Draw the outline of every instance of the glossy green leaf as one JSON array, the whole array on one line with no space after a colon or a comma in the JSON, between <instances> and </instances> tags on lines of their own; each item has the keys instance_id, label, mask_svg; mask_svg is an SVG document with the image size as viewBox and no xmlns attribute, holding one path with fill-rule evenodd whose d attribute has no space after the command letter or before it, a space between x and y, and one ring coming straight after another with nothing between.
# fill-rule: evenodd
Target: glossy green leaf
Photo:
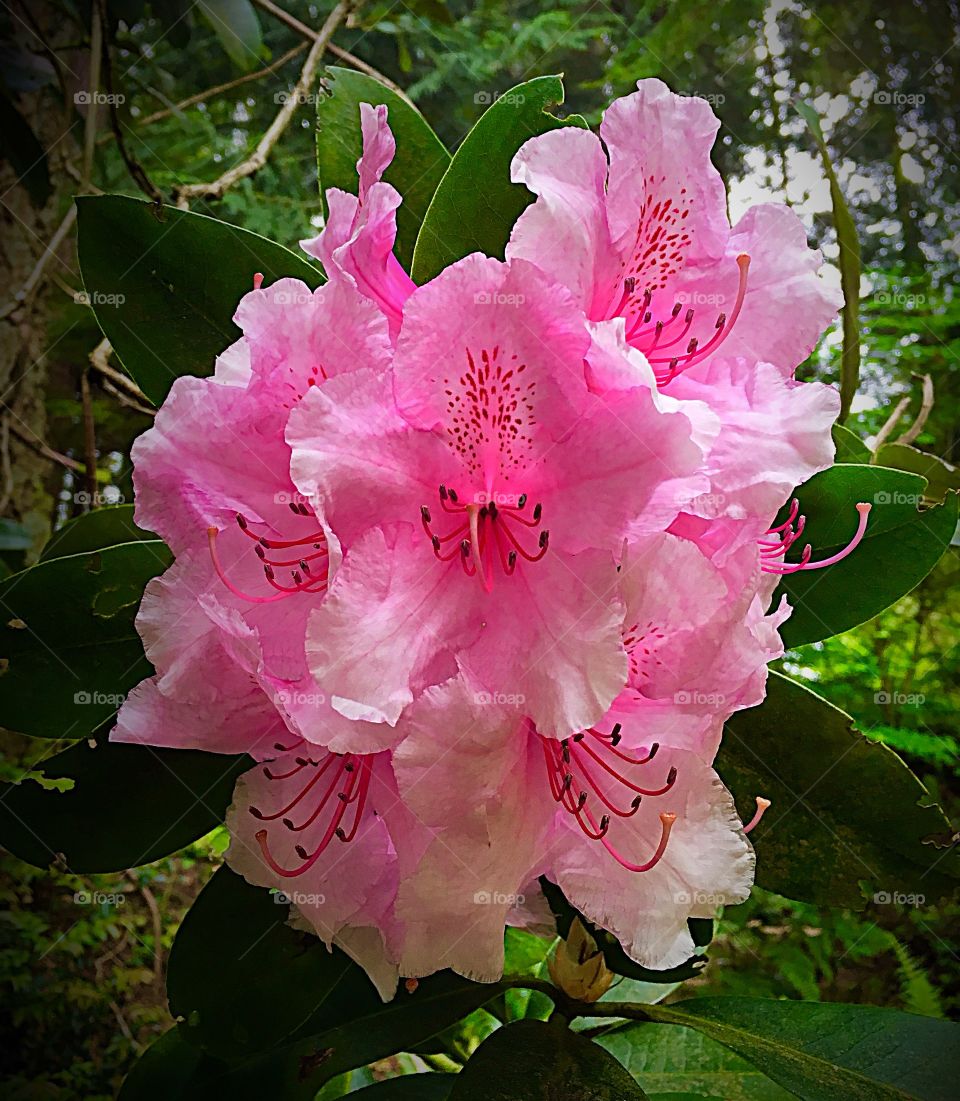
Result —
<instances>
[{"instance_id":1,"label":"glossy green leaf","mask_svg":"<svg viewBox=\"0 0 960 1101\"><path fill-rule=\"evenodd\" d=\"M844 302L842 314L843 340L841 359L841 404L839 422L845 421L858 387L861 357L859 311L861 268L861 251L856 227L839 184L816 110L807 102L797 101L793 104L814 137L829 182L833 219L839 250L839 264Z\"/></svg>"},{"instance_id":2,"label":"glossy green leaf","mask_svg":"<svg viewBox=\"0 0 960 1101\"><path fill-rule=\"evenodd\" d=\"M942 504L948 492L960 492L960 469L940 458L908 445L897 443L881 445L876 455L877 465L913 472L926 479L927 485L924 491L925 502L931 504Z\"/></svg>"},{"instance_id":3,"label":"glossy green leaf","mask_svg":"<svg viewBox=\"0 0 960 1101\"><path fill-rule=\"evenodd\" d=\"M106 548L129 542L144 541L156 541L157 536L138 527L134 521L134 507L130 505L119 505L99 508L69 521L52 535L40 553L39 562Z\"/></svg>"},{"instance_id":4,"label":"glossy green leaf","mask_svg":"<svg viewBox=\"0 0 960 1101\"><path fill-rule=\"evenodd\" d=\"M736 1052L785 1088L806 1101L953 1101L960 1072L960 1024L870 1006L782 1001L754 998L733 997L696 999L648 1009L653 1020L689 1026Z\"/></svg>"},{"instance_id":5,"label":"glossy green leaf","mask_svg":"<svg viewBox=\"0 0 960 1101\"><path fill-rule=\"evenodd\" d=\"M866 464L871 461L871 451L855 433L841 425L836 424L832 426L832 435L836 450L835 463L851 463Z\"/></svg>"},{"instance_id":6,"label":"glossy green leaf","mask_svg":"<svg viewBox=\"0 0 960 1101\"><path fill-rule=\"evenodd\" d=\"M476 250L502 259L513 224L534 197L523 185L510 182L510 164L519 147L531 137L564 126L586 126L583 119L574 115L562 121L547 111L564 100L564 88L559 76L542 76L516 86L491 105L461 143L435 193L424 220L414 253L412 275L417 284L425 283L450 264Z\"/></svg>"},{"instance_id":7,"label":"glossy green leaf","mask_svg":"<svg viewBox=\"0 0 960 1101\"><path fill-rule=\"evenodd\" d=\"M135 745L109 743L92 746L85 740L54 756L37 761L32 770L49 780L63 778L70 782L63 790L41 784L29 774L18 783L0 786L0 844L27 862L43 868L61 853L69 870L76 873L111 872L149 863L178 850L202 836L222 822L238 775L252 764L247 758Z\"/></svg>"},{"instance_id":8,"label":"glossy green leaf","mask_svg":"<svg viewBox=\"0 0 960 1101\"><path fill-rule=\"evenodd\" d=\"M376 1010L382 1003L367 975L339 950L329 953L316 936L294 930L287 923L290 908L284 897L250 885L228 868L222 866L206 886L182 922L173 946L168 966L167 991L172 1014L184 1018L186 1038L221 1057L233 1057L245 1052L267 1049ZM209 982L210 967L217 971L217 983Z\"/></svg>"},{"instance_id":9,"label":"glossy green leaf","mask_svg":"<svg viewBox=\"0 0 960 1101\"><path fill-rule=\"evenodd\" d=\"M785 643L790 647L827 638L871 619L912 589L928 574L950 543L957 522L957 500L954 496L941 508L918 511L924 492L924 480L917 475L872 465L840 464L818 473L796 491L801 513L807 517L803 536L788 554L788 561L796 560L804 543L813 545L813 561L827 559L845 547L857 528L856 502L868 502L872 507L864 540L845 560L821 570L801 571L784 577L773 601L784 593L795 610L780 630ZM786 520L786 505L774 524Z\"/></svg>"},{"instance_id":10,"label":"glossy green leaf","mask_svg":"<svg viewBox=\"0 0 960 1101\"><path fill-rule=\"evenodd\" d=\"M477 984L445 971L423 980L411 995L401 988L392 1002L383 1003L364 971L336 948L331 953L315 936L293 930L287 923L290 905L279 895L249 885L226 867L216 873L184 920L172 950L168 970L168 994L172 1012L186 1020L185 1035L192 1042L239 1067L241 1056L253 1082L259 1069L266 1073L266 1063L258 1063L256 1053L270 1050L295 1061L319 1050L328 1053L318 1069L314 1088L345 1071L413 1047L450 1026L501 992L497 984ZM212 970L218 976L215 984L208 981Z\"/></svg>"},{"instance_id":11,"label":"glossy green leaf","mask_svg":"<svg viewBox=\"0 0 960 1101\"><path fill-rule=\"evenodd\" d=\"M117 1101L164 1101L185 1096L191 1082L205 1064L209 1066L213 1063L202 1050L191 1045L183 1037L182 1026L172 1028L151 1044L134 1065L124 1081L117 1097Z\"/></svg>"},{"instance_id":12,"label":"glossy green leaf","mask_svg":"<svg viewBox=\"0 0 960 1101\"><path fill-rule=\"evenodd\" d=\"M232 319L242 296L252 288L254 275L260 272L268 284L284 276L299 278L314 288L323 281L319 270L289 250L248 231L202 215L165 206L159 213L151 203L118 196L85 196L78 199L78 253L85 289L99 324L128 372L154 404L161 404L175 378L185 374L205 376L213 372L216 357L241 335Z\"/></svg>"},{"instance_id":13,"label":"glossy green leaf","mask_svg":"<svg viewBox=\"0 0 960 1101\"><path fill-rule=\"evenodd\" d=\"M238 67L248 72L259 63L264 53L264 49L259 21L255 9L249 0L204 0L198 6L198 12L212 28L229 58Z\"/></svg>"},{"instance_id":14,"label":"glossy green leaf","mask_svg":"<svg viewBox=\"0 0 960 1101\"><path fill-rule=\"evenodd\" d=\"M615 1058L597 1044L569 1030L560 1019L548 1023L531 1020L519 1021L499 1029L478 1047L464 1069L457 1075L450 1096L451 1101L633 1101L647 1096Z\"/></svg>"},{"instance_id":15,"label":"glossy green leaf","mask_svg":"<svg viewBox=\"0 0 960 1101\"><path fill-rule=\"evenodd\" d=\"M647 983L662 984L674 984L697 976L708 963L706 956L698 953L682 964L664 971L656 971L642 966L630 958L614 936L606 930L588 921L565 897L560 888L544 877L540 877L539 883L556 921L559 936L566 939L573 920L577 916L603 952L607 967L617 974ZM713 924L709 919L690 919L689 925L694 944L699 948L706 947L712 938Z\"/></svg>"},{"instance_id":16,"label":"glossy green leaf","mask_svg":"<svg viewBox=\"0 0 960 1101\"><path fill-rule=\"evenodd\" d=\"M648 1093L651 1101L660 1098L682 1101L687 1097L710 1101L787 1101L794 1097L741 1057L710 1038L692 1029L647 1022L631 1022L598 1038L596 1042L614 1055Z\"/></svg>"},{"instance_id":17,"label":"glossy green leaf","mask_svg":"<svg viewBox=\"0 0 960 1101\"><path fill-rule=\"evenodd\" d=\"M143 541L45 561L0 582L0 660L0 723L9 729L42 738L85 738L115 714L128 691L152 673L134 624L145 583L165 570L172 560L168 548L160 541Z\"/></svg>"},{"instance_id":18,"label":"glossy green leaf","mask_svg":"<svg viewBox=\"0 0 960 1101\"><path fill-rule=\"evenodd\" d=\"M742 820L752 817L757 794L771 799L772 805L751 836L757 852L756 882L762 887L794 899L832 906L864 907L859 881L867 883L870 895L902 896L917 905L949 890L960 871L958 855L939 846L950 827L938 807L919 805L929 799L926 790L894 752L854 731L852 718L808 689L776 673L770 674L766 701L758 707L736 713L727 724L715 768L734 794Z\"/></svg>"},{"instance_id":19,"label":"glossy green leaf","mask_svg":"<svg viewBox=\"0 0 960 1101\"><path fill-rule=\"evenodd\" d=\"M405 268L409 269L418 233L433 195L450 162L450 155L419 111L406 100L375 79L357 71L333 66L328 68L327 94L319 103L317 115L318 128L317 137L318 173L321 191L334 187L356 194L358 185L356 165L362 151L359 104L387 105L389 124L396 142L396 153L383 178L396 188L403 200L397 212L397 236L395 253Z\"/></svg>"},{"instance_id":20,"label":"glossy green leaf","mask_svg":"<svg viewBox=\"0 0 960 1101\"><path fill-rule=\"evenodd\" d=\"M456 1078L454 1074L429 1073L425 1074L406 1075L389 1079L350 1093L349 1097L358 1101L446 1101L450 1096Z\"/></svg>"}]
</instances>

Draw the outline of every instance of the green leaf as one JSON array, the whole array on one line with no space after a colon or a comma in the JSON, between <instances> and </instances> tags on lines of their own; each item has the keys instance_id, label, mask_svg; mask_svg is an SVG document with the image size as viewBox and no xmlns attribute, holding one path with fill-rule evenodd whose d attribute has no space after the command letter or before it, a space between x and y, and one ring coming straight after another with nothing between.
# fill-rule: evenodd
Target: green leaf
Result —
<instances>
[{"instance_id":1,"label":"green leaf","mask_svg":"<svg viewBox=\"0 0 960 1101\"><path fill-rule=\"evenodd\" d=\"M445 1101L450 1097L452 1088L456 1080L456 1076L452 1074L426 1073L399 1076L371 1085L349 1094L351 1101L407 1101Z\"/></svg>"},{"instance_id":2,"label":"green leaf","mask_svg":"<svg viewBox=\"0 0 960 1101\"><path fill-rule=\"evenodd\" d=\"M73 873L113 872L151 862L187 846L222 822L238 775L252 765L247 758L115 743L91 745L83 741L33 766L48 779L65 778L73 782L65 791L47 789L29 778L0 787L0 843L20 859L39 867L47 867L57 854L63 854L68 869Z\"/></svg>"},{"instance_id":3,"label":"green leaf","mask_svg":"<svg viewBox=\"0 0 960 1101\"><path fill-rule=\"evenodd\" d=\"M184 1039L182 1026L172 1028L151 1044L134 1065L122 1084L116 1101L164 1101L185 1096L187 1088L203 1065L211 1062L201 1049L195 1048Z\"/></svg>"},{"instance_id":4,"label":"green leaf","mask_svg":"<svg viewBox=\"0 0 960 1101\"><path fill-rule=\"evenodd\" d=\"M844 302L842 315L843 341L841 357L841 407L838 420L841 424L846 420L858 387L861 355L860 344L859 306L861 269L861 251L856 227L839 184L824 137L817 112L811 105L802 101L795 101L794 106L810 130L820 153L830 188L833 218L839 249L839 264Z\"/></svg>"},{"instance_id":5,"label":"green leaf","mask_svg":"<svg viewBox=\"0 0 960 1101\"><path fill-rule=\"evenodd\" d=\"M927 480L927 485L924 491L924 502L928 504L942 504L948 492L960 492L960 469L938 457L921 451L908 445L898 443L882 444L875 456L875 462L879 465L915 473Z\"/></svg>"},{"instance_id":6,"label":"green leaf","mask_svg":"<svg viewBox=\"0 0 960 1101\"><path fill-rule=\"evenodd\" d=\"M98 322L131 377L158 407L176 376L212 374L216 357L241 335L232 319L241 297L252 289L254 273L263 273L266 284L286 276L298 278L314 288L323 281L319 270L287 249L250 232L209 217L165 206L160 212L150 203L119 196L87 196L78 198L78 254L85 287Z\"/></svg>"},{"instance_id":7,"label":"green leaf","mask_svg":"<svg viewBox=\"0 0 960 1101\"><path fill-rule=\"evenodd\" d=\"M920 512L917 507L923 499L924 481L917 475L876 466L842 463L817 474L795 492L807 521L802 537L787 556L792 561L799 557L800 546L808 542L813 546L813 561L827 558L844 548L854 534L858 520L856 502L869 502L872 507L864 540L846 559L822 570L802 571L784 577L774 597L774 605L784 593L795 610L780 630L783 641L790 647L828 638L874 617L912 589L928 574L951 542L957 522L957 501L955 496L942 507ZM788 509L785 505L774 525L785 521Z\"/></svg>"},{"instance_id":8,"label":"green leaf","mask_svg":"<svg viewBox=\"0 0 960 1101\"><path fill-rule=\"evenodd\" d=\"M134 521L134 505L118 505L96 509L69 521L52 535L40 554L39 562L76 554L98 550L126 543L139 541L156 542L156 536L138 527Z\"/></svg>"},{"instance_id":9,"label":"green leaf","mask_svg":"<svg viewBox=\"0 0 960 1101\"><path fill-rule=\"evenodd\" d=\"M397 212L397 236L395 252L401 263L409 270L418 233L433 195L450 162L450 155L419 111L406 100L378 81L358 71L333 66L327 69L329 94L320 100L317 114L318 128L317 139L318 175L322 194L330 186L356 194L358 186L356 165L362 151L359 106L361 102L387 105L389 125L396 141L396 153L383 178L396 188L403 200ZM324 194L324 213L328 209Z\"/></svg>"},{"instance_id":10,"label":"green leaf","mask_svg":"<svg viewBox=\"0 0 960 1101\"><path fill-rule=\"evenodd\" d=\"M510 164L519 147L531 137L564 126L587 126L578 115L560 121L546 109L564 102L564 88L559 76L542 76L514 87L488 108L458 148L430 203L414 251L412 278L419 284L425 283L450 264L477 250L502 259L513 224L534 196L522 185L510 182Z\"/></svg>"},{"instance_id":11,"label":"green leaf","mask_svg":"<svg viewBox=\"0 0 960 1101\"><path fill-rule=\"evenodd\" d=\"M0 657L3 663L0 675L0 723L9 729L42 738L85 738L117 712L127 692L152 673L134 623L145 584L168 567L172 559L166 544L155 540L131 543L102 550L44 561L0 582Z\"/></svg>"},{"instance_id":12,"label":"green leaf","mask_svg":"<svg viewBox=\"0 0 960 1101\"><path fill-rule=\"evenodd\" d=\"M630 1101L647 1097L634 1080L610 1054L598 1045L570 1031L562 1020L547 1022L524 1020L505 1026L494 1033L478 1047L464 1069L456 1077L450 1096L451 1101Z\"/></svg>"},{"instance_id":13,"label":"green leaf","mask_svg":"<svg viewBox=\"0 0 960 1101\"><path fill-rule=\"evenodd\" d=\"M855 433L841 425L835 423L832 427L832 435L836 450L835 463L849 463L866 464L871 461L871 451Z\"/></svg>"},{"instance_id":14,"label":"green leaf","mask_svg":"<svg viewBox=\"0 0 960 1101\"><path fill-rule=\"evenodd\" d=\"M201 15L214 31L224 50L233 63L244 71L249 71L263 58L264 50L259 21L255 10L249 0L201 0L198 6Z\"/></svg>"},{"instance_id":15,"label":"green leaf","mask_svg":"<svg viewBox=\"0 0 960 1101\"><path fill-rule=\"evenodd\" d=\"M539 883L556 921L559 936L566 939L574 918L578 917L603 952L606 966L617 974L647 983L660 984L674 984L698 976L708 961L705 955L698 953L682 964L665 971L657 971L641 966L628 956L612 933L592 923L567 900L558 886L541 876ZM710 919L690 919L689 926L696 947L705 947L712 940L713 924Z\"/></svg>"},{"instance_id":16,"label":"green leaf","mask_svg":"<svg viewBox=\"0 0 960 1101\"><path fill-rule=\"evenodd\" d=\"M287 923L290 909L283 896L251 885L224 866L210 880L186 916L175 939L168 966L167 990L171 1013L186 1020L185 1037L221 1057L230 1058L246 1052L264 1050L372 1012L382 1005L378 994L364 972L338 949L330 953L316 936L294 930ZM218 973L217 983L208 981L211 967Z\"/></svg>"},{"instance_id":17,"label":"green leaf","mask_svg":"<svg viewBox=\"0 0 960 1101\"><path fill-rule=\"evenodd\" d=\"M927 791L894 752L856 733L851 718L808 689L776 673L770 674L766 701L758 707L736 713L728 722L715 766L735 797L742 820L751 818L757 794L771 799L772 805L751 836L757 850L757 884L789 898L831 906L864 907L857 881L865 881L873 892L914 897L915 904L952 888L946 877L958 875L958 856L924 840L949 833L948 823L937 807L919 805L928 799Z\"/></svg>"},{"instance_id":18,"label":"green leaf","mask_svg":"<svg viewBox=\"0 0 960 1101\"><path fill-rule=\"evenodd\" d=\"M502 992L498 984L476 984L446 971L422 980L412 995L401 988L393 1001L384 1004L363 970L338 949L329 952L316 936L296 931L287 924L289 906L279 895L251 886L227 868L221 868L206 887L183 922L172 950L168 970L168 995L172 1013L186 1019L185 1037L236 1066L243 1090L269 1067L256 1053L271 1050L294 1068L301 1058L312 1059L318 1051L326 1053L310 1080L314 1088L343 1072L411 1048L448 1027ZM215 984L208 981L212 969L218 975Z\"/></svg>"},{"instance_id":19,"label":"green leaf","mask_svg":"<svg viewBox=\"0 0 960 1101\"><path fill-rule=\"evenodd\" d=\"M739 1054L798 1097L810 1101L895 1101L953 1101L960 1072L960 1025L871 1006L781 1001L767 999L734 997L693 999L667 1007L654 1006L647 1009L653 1020L692 1027Z\"/></svg>"},{"instance_id":20,"label":"green leaf","mask_svg":"<svg viewBox=\"0 0 960 1101\"><path fill-rule=\"evenodd\" d=\"M597 1038L596 1042L613 1054L647 1091L652 1101L659 1098L681 1101L686 1097L722 1101L789 1101L794 1095L787 1092L738 1055L693 1029L645 1022L632 1022Z\"/></svg>"}]
</instances>

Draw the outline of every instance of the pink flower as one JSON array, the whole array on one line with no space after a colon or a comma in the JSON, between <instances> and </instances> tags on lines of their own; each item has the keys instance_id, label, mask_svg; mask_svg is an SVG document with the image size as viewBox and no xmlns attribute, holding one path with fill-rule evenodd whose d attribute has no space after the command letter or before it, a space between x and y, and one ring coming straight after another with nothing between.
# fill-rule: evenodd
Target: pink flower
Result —
<instances>
[{"instance_id":1,"label":"pink flower","mask_svg":"<svg viewBox=\"0 0 960 1101\"><path fill-rule=\"evenodd\" d=\"M525 258L568 286L591 320L624 318L628 342L644 354L662 386L700 364L708 364L717 351L773 364L787 376L806 356L835 314L840 299L819 277L820 253L809 249L801 222L788 208L771 204L753 207L732 230L727 221L724 185L709 156L719 123L705 100L676 96L658 79L639 80L638 91L614 102L604 115L599 136L569 127L532 138L516 154L510 176L539 196L516 222L507 251L508 258Z\"/></svg>"},{"instance_id":2,"label":"pink flower","mask_svg":"<svg viewBox=\"0 0 960 1101\"><path fill-rule=\"evenodd\" d=\"M357 164L359 183L357 196L333 187L326 191L329 215L325 227L317 237L301 241L301 246L307 253L321 261L330 281L346 280L379 305L388 319L392 337L398 334L404 303L416 287L393 253L396 235L396 210L402 200L397 190L381 178L395 155L395 142L387 122L387 106L364 103L360 105L363 153Z\"/></svg>"},{"instance_id":3,"label":"pink flower","mask_svg":"<svg viewBox=\"0 0 960 1101\"><path fill-rule=\"evenodd\" d=\"M305 665L305 632L310 612L323 599L337 551L289 477L290 449L282 436L290 411L309 391L323 389L346 371L383 369L391 353L386 321L377 307L344 280L314 291L287 278L245 296L235 317L244 334L219 360L214 378L177 378L153 426L134 446L138 522L163 536L177 555L174 566L147 586L137 624L156 675L135 688L119 713L114 740L248 755L263 762L240 779L229 821L233 839L228 860L253 882L282 888L298 873L298 912L329 943L336 942L366 966L386 997L396 982L396 967L386 957L396 879L394 838L373 804L395 791L380 726L346 720L333 708ZM291 829L272 812L290 802ZM324 786L309 781L326 767ZM351 755L338 757L345 734ZM351 875L332 873L341 862ZM403 828L397 813L389 825Z\"/></svg>"},{"instance_id":4,"label":"pink flower","mask_svg":"<svg viewBox=\"0 0 960 1101\"><path fill-rule=\"evenodd\" d=\"M695 484L702 453L690 440L690 421L680 414L662 412L649 384L602 396L589 392L583 365L595 352L589 329L567 293L522 261L509 264L475 255L458 262L409 297L392 372L356 372L312 392L291 414L288 429L294 481L346 553L326 600L312 613L307 642L309 668L343 716L393 725L419 691L450 676L458 660L493 693L524 694L532 719L549 729L569 734L600 718L625 681L627 661L618 630L622 613L613 558L628 530L662 530L678 512L679 486Z\"/></svg>"},{"instance_id":5,"label":"pink flower","mask_svg":"<svg viewBox=\"0 0 960 1101\"><path fill-rule=\"evenodd\" d=\"M620 329L638 354L591 378L593 388L606 391L650 375L699 427L709 489L691 496L672 530L696 541L707 554L724 556L762 539L791 489L832 463L833 447L829 430L838 410L839 398L830 386L794 382L791 375L835 315L841 297L819 277L820 253L808 248L802 222L787 208L769 204L753 207L732 230L727 221L723 184L709 157L719 123L706 101L673 95L659 80L642 80L636 92L615 102L606 113L598 137L585 131L561 130L530 139L515 157L511 176L539 195L515 225L507 256L525 258L567 283L590 318Z\"/></svg>"}]
</instances>

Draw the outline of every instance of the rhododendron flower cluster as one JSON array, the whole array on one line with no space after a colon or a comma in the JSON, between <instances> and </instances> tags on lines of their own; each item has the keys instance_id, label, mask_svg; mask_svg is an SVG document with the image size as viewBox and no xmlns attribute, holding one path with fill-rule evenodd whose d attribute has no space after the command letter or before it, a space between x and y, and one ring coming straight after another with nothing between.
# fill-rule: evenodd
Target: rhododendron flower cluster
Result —
<instances>
[{"instance_id":1,"label":"rhododendron flower cluster","mask_svg":"<svg viewBox=\"0 0 960 1101\"><path fill-rule=\"evenodd\" d=\"M791 609L772 595L782 572L828 565L808 547L786 559L804 530L797 506L776 522L794 487L833 461L834 389L792 377L839 306L797 217L783 206L759 205L731 228L710 150L719 123L706 103L647 79L607 111L598 136L566 126L525 142L514 158L511 177L536 196L516 223L503 260L473 253L417 287L393 255L399 193L381 178L396 152L385 107L361 106L363 145L357 196L331 189L324 230L302 246L322 263L328 281L318 291L286 278L247 293L235 314L243 336L219 358L212 378L180 378L135 453L138 522L168 540L177 562L146 589L138 624L156 673L122 707L115 739L250 755L229 815L229 863L251 883L281 889L293 900L298 922L361 962L386 998L398 982L446 968L486 981L502 973L504 923L540 927L547 917L537 878L547 877L588 920L614 933L632 959L655 969L678 965L694 951L687 920L747 897L753 877L753 848L712 763L728 716L763 700L767 665L783 652L777 629Z\"/></svg>"}]
</instances>

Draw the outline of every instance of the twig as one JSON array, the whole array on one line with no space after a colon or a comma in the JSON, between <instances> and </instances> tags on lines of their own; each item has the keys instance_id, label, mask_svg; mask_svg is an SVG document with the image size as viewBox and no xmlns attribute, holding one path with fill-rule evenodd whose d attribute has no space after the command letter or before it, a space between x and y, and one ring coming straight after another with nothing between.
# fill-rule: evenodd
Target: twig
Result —
<instances>
[{"instance_id":1,"label":"twig","mask_svg":"<svg viewBox=\"0 0 960 1101\"><path fill-rule=\"evenodd\" d=\"M163 978L163 962L161 953L162 931L162 923L160 911L154 894L148 885L144 884L140 886L140 891L150 911L152 920L154 944L154 975L156 984L161 987Z\"/></svg>"},{"instance_id":2,"label":"twig","mask_svg":"<svg viewBox=\"0 0 960 1101\"><path fill-rule=\"evenodd\" d=\"M41 455L49 460L57 463L77 473L84 473L85 465L51 448L39 438L35 439L16 424L11 422L8 417L9 428L22 442Z\"/></svg>"},{"instance_id":3,"label":"twig","mask_svg":"<svg viewBox=\"0 0 960 1101\"><path fill-rule=\"evenodd\" d=\"M138 126L144 127L180 112L192 106L243 85L263 78L281 68L289 61L307 48L308 42L303 42L288 51L268 66L255 72L243 75L233 80L214 86L180 101L171 107L157 111L138 121ZM106 136L100 140L108 140Z\"/></svg>"},{"instance_id":4,"label":"twig","mask_svg":"<svg viewBox=\"0 0 960 1101\"><path fill-rule=\"evenodd\" d=\"M82 165L82 182L85 187L92 178L92 173L97 131L101 61L103 50L104 7L98 2L92 5L91 14L90 62L87 112L84 135L84 149Z\"/></svg>"},{"instance_id":5,"label":"twig","mask_svg":"<svg viewBox=\"0 0 960 1101\"><path fill-rule=\"evenodd\" d=\"M13 299L0 309L0 319L6 318L28 301L38 286L48 262L56 252L76 220L76 206L72 202L70 208L38 259L33 269L19 291L14 295Z\"/></svg>"},{"instance_id":6,"label":"twig","mask_svg":"<svg viewBox=\"0 0 960 1101\"><path fill-rule=\"evenodd\" d=\"M931 376L927 374L920 376L914 374L913 378L920 378L922 382L922 396L921 407L916 418L913 423L895 442L899 444L909 445L913 443L922 431L931 412L934 404L934 387Z\"/></svg>"},{"instance_id":7,"label":"twig","mask_svg":"<svg viewBox=\"0 0 960 1101\"><path fill-rule=\"evenodd\" d=\"M102 48L103 71L111 125L116 141L118 149L131 177L137 185L159 208L163 203L163 196L140 163L132 155L127 148L117 107L117 99L113 92L112 67L109 42L104 36ZM96 0L96 9L100 11L102 20L106 25L107 19L106 0Z\"/></svg>"},{"instance_id":8,"label":"twig","mask_svg":"<svg viewBox=\"0 0 960 1101\"><path fill-rule=\"evenodd\" d=\"M911 396L907 395L902 398L878 433L874 445L871 462L875 463L877 454L880 448L891 436L898 422L904 413L909 407Z\"/></svg>"},{"instance_id":9,"label":"twig","mask_svg":"<svg viewBox=\"0 0 960 1101\"><path fill-rule=\"evenodd\" d=\"M112 367L109 362L109 358L114 350L108 338L103 338L89 354L88 358L91 366L115 384L129 392L132 397L145 403L149 401L147 397L134 381L126 375ZM152 413L156 410L148 410Z\"/></svg>"},{"instance_id":10,"label":"twig","mask_svg":"<svg viewBox=\"0 0 960 1101\"><path fill-rule=\"evenodd\" d=\"M272 150L290 123L300 103L305 100L313 83L319 63L330 39L352 5L348 0L341 0L331 12L310 48L299 78L293 90L287 97L282 107L250 156L224 173L217 179L209 183L189 184L178 187L174 193L176 204L183 209L191 198L218 199L235 183L258 172L265 164Z\"/></svg>"},{"instance_id":11,"label":"twig","mask_svg":"<svg viewBox=\"0 0 960 1101\"><path fill-rule=\"evenodd\" d=\"M368 63L345 49L330 42L328 49L331 54L358 70L384 84L405 100L411 102L401 87ZM308 40L316 40L317 32L307 25L269 0L253 0L254 5L269 13Z\"/></svg>"}]
</instances>

